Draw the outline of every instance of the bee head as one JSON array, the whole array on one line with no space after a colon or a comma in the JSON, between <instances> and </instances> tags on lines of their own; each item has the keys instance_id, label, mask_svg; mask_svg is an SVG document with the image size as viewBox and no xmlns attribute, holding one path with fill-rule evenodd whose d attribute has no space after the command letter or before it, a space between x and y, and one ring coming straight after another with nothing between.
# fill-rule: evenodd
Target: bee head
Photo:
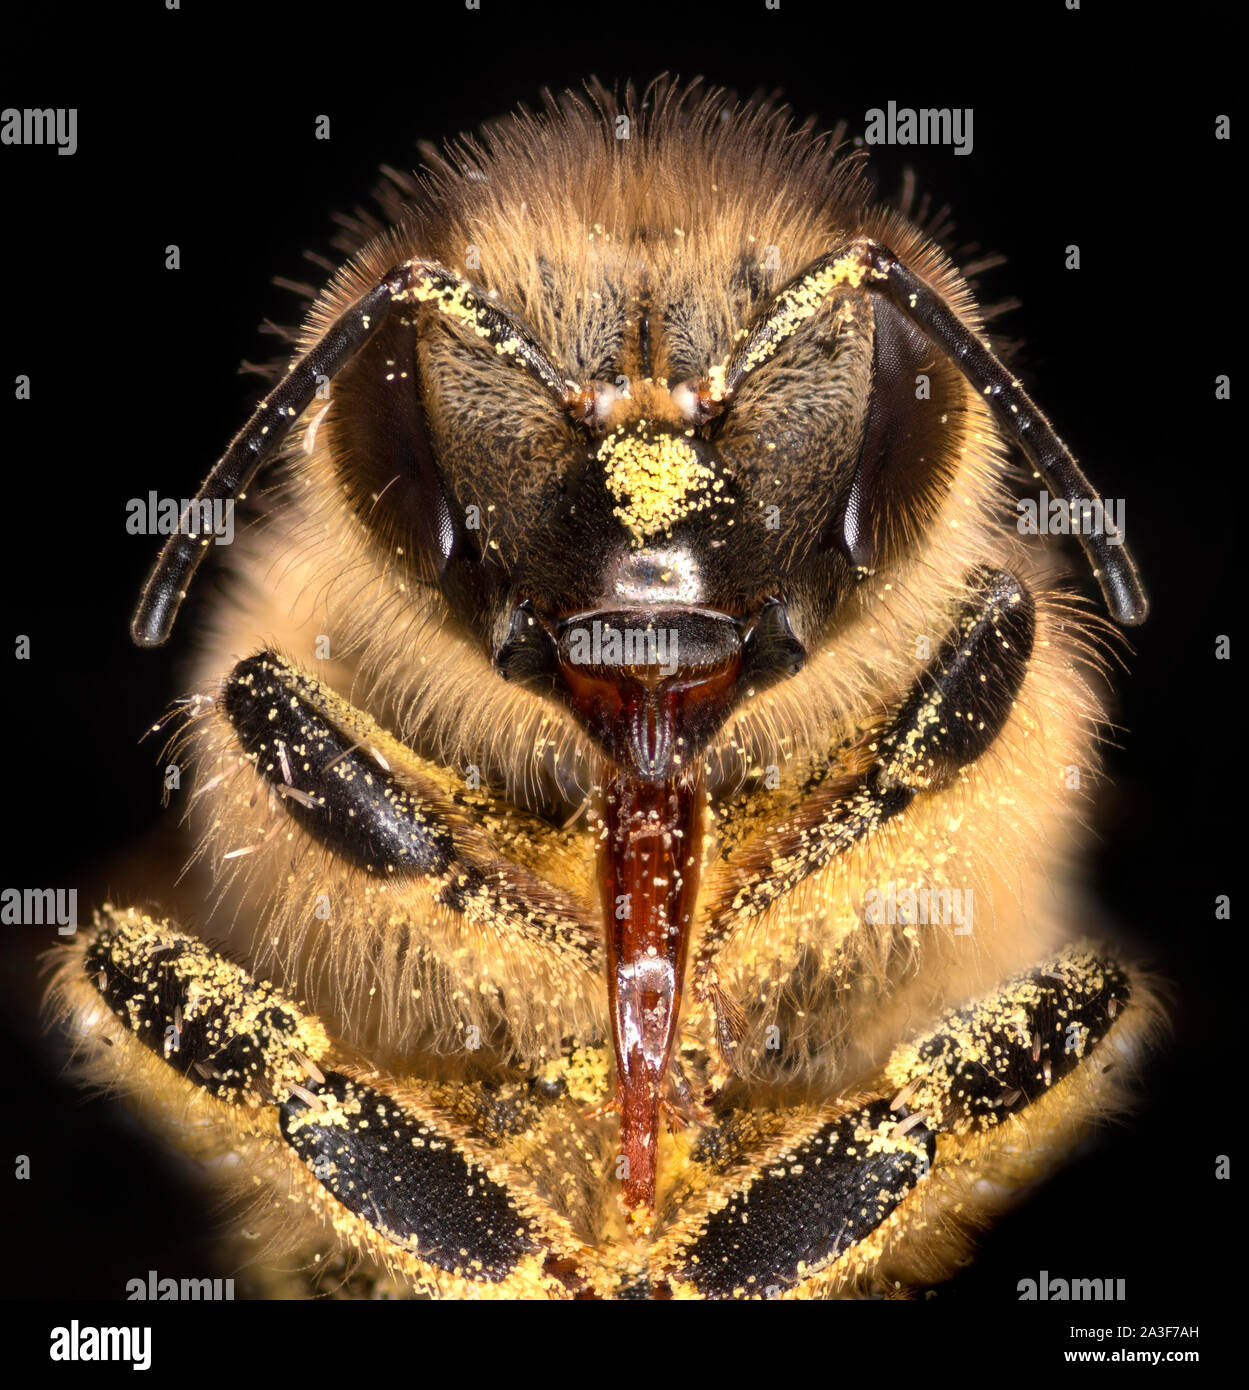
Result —
<instances>
[{"instance_id":1,"label":"bee head","mask_svg":"<svg viewBox=\"0 0 1249 1390\"><path fill-rule=\"evenodd\" d=\"M424 252L385 268L376 245L336 287L337 314L320 309L308 349L264 401L206 481L199 500L238 495L329 381L333 392L321 427L336 480L361 525L417 584L438 590L448 614L502 677L560 699L612 759L646 781L662 781L691 762L745 699L796 672L827 636L863 579L923 545L955 481L975 399L987 405L1060 499L1096 496L1047 420L982 340L962 298L943 295L936 256L926 250L917 270L868 233L853 179L819 146L800 156L771 111L755 116L745 137L708 131L708 115L657 112L650 156L644 124L622 140L619 121L544 126L542 168L529 155L539 132L529 125L501 159L467 149L437 171L407 232ZM142 598L132 629L140 644L163 642L204 546L198 537L171 535ZM1146 603L1127 551L1095 535L1081 537L1113 616L1127 624L1144 618ZM570 215L560 190L576 187L582 205ZM812 211L811 187L829 203ZM656 159L671 177L653 179Z\"/></svg>"}]
</instances>

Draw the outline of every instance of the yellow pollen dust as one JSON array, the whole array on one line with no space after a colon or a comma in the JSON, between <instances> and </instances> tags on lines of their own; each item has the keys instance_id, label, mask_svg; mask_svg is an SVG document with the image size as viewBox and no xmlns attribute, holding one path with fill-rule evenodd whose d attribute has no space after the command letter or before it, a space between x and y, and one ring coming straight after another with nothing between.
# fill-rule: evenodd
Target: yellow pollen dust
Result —
<instances>
[{"instance_id":1,"label":"yellow pollen dust","mask_svg":"<svg viewBox=\"0 0 1249 1390\"><path fill-rule=\"evenodd\" d=\"M458 323L479 337L493 342L496 352L502 357L516 357L523 345L516 336L510 335L495 341L494 330L488 317L487 306L478 300L466 282L443 284L428 276L423 276L395 297L398 302L406 300L435 305L448 319Z\"/></svg>"},{"instance_id":2,"label":"yellow pollen dust","mask_svg":"<svg viewBox=\"0 0 1249 1390\"><path fill-rule=\"evenodd\" d=\"M756 341L745 348L743 365L747 371L752 369L771 356L803 324L822 308L834 290L844 285L856 290L861 286L869 269L855 253L848 253L804 278L780 294L764 326L766 331L758 335Z\"/></svg>"},{"instance_id":3,"label":"yellow pollen dust","mask_svg":"<svg viewBox=\"0 0 1249 1390\"><path fill-rule=\"evenodd\" d=\"M612 512L631 533L637 545L658 534L665 534L691 513L709 508L723 485L710 466L703 462L686 439L664 433L656 436L619 431L605 439L596 456L604 466L606 485L617 503Z\"/></svg>"}]
</instances>

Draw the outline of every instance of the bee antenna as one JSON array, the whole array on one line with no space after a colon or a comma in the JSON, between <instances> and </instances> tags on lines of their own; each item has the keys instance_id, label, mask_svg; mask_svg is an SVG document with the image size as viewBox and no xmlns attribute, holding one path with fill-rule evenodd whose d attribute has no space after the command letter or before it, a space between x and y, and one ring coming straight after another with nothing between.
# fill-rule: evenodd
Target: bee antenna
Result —
<instances>
[{"instance_id":1,"label":"bee antenna","mask_svg":"<svg viewBox=\"0 0 1249 1390\"><path fill-rule=\"evenodd\" d=\"M391 271L338 318L307 353L297 360L278 384L266 395L206 478L193 502L181 516L178 529L167 539L146 582L131 623L131 635L137 646L161 646L168 638L187 589L214 538L211 532L196 534L187 523L205 502L238 498L243 495L264 462L277 450L295 422L313 399L320 383L336 374L369 339L409 280L406 264Z\"/></svg>"},{"instance_id":2,"label":"bee antenna","mask_svg":"<svg viewBox=\"0 0 1249 1390\"><path fill-rule=\"evenodd\" d=\"M542 382L566 410L577 409L578 384L567 380L527 328L455 272L433 262L414 259L392 268L334 321L261 402L235 437L180 517L178 529L168 537L146 581L131 623L132 640L141 647L159 646L168 639L181 604L214 534L196 523L208 504L242 498L263 464L274 455L323 382L334 378L363 348L398 303L430 304L449 319L492 344L498 352Z\"/></svg>"},{"instance_id":3,"label":"bee antenna","mask_svg":"<svg viewBox=\"0 0 1249 1390\"><path fill-rule=\"evenodd\" d=\"M952 360L988 402L1001 426L1013 436L1054 494L1070 506L1100 503L1101 499L1054 428L1006 367L930 286L878 242L857 240L853 249L867 266L875 291L884 290L891 302ZM1111 616L1123 626L1144 622L1149 604L1131 556L1122 544L1113 544L1104 529L1080 532L1080 542Z\"/></svg>"}]
</instances>

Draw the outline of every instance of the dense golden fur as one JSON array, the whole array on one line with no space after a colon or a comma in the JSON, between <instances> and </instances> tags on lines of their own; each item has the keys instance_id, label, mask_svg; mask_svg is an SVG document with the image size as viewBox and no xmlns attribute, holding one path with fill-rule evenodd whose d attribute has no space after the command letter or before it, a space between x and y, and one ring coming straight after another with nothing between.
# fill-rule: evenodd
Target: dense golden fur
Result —
<instances>
[{"instance_id":1,"label":"dense golden fur","mask_svg":"<svg viewBox=\"0 0 1249 1390\"><path fill-rule=\"evenodd\" d=\"M200 870L212 883L207 931L321 1017L348 1054L372 1059L398 1078L501 1081L568 1066L569 1048L601 1049L608 1036L590 802L602 757L563 707L503 683L385 520L385 500L351 493L351 431L336 400L300 420L266 518L233 547L227 597L204 624L191 683L205 697L176 746L195 762L198 797L190 804ZM891 538L886 561L830 611L799 593L794 628L812 653L804 670L743 704L707 749L711 824L680 1051L688 1073L761 1114L759 1141L779 1146L818 1112L872 1088L899 1041L1062 946L1091 925L1072 878L1087 796L1096 781L1106 626L1070 593L1053 560L1014 533L1004 442L985 405L956 374L957 420L943 446L950 485L934 492L926 518ZM983 325L969 288L939 247L897 213L870 205L858 162L768 104L735 107L722 94L668 85L617 100L598 89L507 120L448 150L418 182L398 179L385 207L409 199L402 221L363 244L312 307L299 338L305 348L388 268L417 254L459 270L524 319L570 376L641 375L634 309L640 294L663 319L650 369L620 416L662 409L660 389L713 370L770 295L813 259L859 234L883 240L979 331ZM487 913L478 921L434 903L426 884L377 882L336 862L291 823L241 753L215 698L224 674L262 646L315 675L353 733L449 816L462 851L557 889L585 949L553 949ZM1036 596L1037 636L1031 664L1002 733L983 758L759 912L739 910L739 893L762 874L784 875L785 828L810 800L816 769L827 793L863 770L863 749L901 702L967 598L969 575L981 568L1012 570ZM575 445L574 428L536 384L452 329L434 324L417 346L431 430L464 502L482 508L485 541L508 563ZM1058 1157L1095 1116L1122 1102L1118 1071L1108 1078L1077 1074L999 1131L941 1142L936 1181L806 1291L835 1294L948 1274L970 1227ZM769 482L769 440L784 440L797 412L808 429L774 482L790 506L781 543L799 551L825 520L861 432L873 322L853 295L841 334L841 375L821 370L817 348L796 344L748 382L721 442L757 484ZM610 1153L611 1117L585 1120L576 1198L555 1203L581 1239L628 1239L598 1164ZM974 928L864 921L864 894L888 883L972 890ZM666 1135L660 1239L676 1245L727 1180L685 1164L698 1134ZM135 1048L74 982L63 995L82 1032L111 1031L116 1045L95 1076L112 1080ZM1114 1059L1130 1062L1151 1010L1142 984L1114 1039ZM229 1129L230 1121L199 1099L166 1126ZM508 1159L548 1194L545 1140ZM730 1008L741 1033L731 1065L716 1050L717 1011ZM159 1067L144 1058L148 1090L160 1092ZM486 1045L466 1054L462 1039L475 1027ZM309 1249L310 1229L294 1226L294 1245ZM308 909L324 893L328 922Z\"/></svg>"}]
</instances>

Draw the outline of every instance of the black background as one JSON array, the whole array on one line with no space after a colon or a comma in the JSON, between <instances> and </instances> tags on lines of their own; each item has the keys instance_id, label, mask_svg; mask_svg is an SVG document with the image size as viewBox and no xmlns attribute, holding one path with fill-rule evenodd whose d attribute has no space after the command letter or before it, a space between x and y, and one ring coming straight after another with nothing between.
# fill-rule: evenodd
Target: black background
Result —
<instances>
[{"instance_id":1,"label":"black background","mask_svg":"<svg viewBox=\"0 0 1249 1390\"><path fill-rule=\"evenodd\" d=\"M270 279L322 280L302 249L330 254L331 212L367 202L377 164L414 165L416 139L440 139L595 72L606 81L698 74L743 93L781 88L798 113L862 134L866 109L886 105L974 107L974 154L882 148L873 157L883 195L895 194L906 166L955 215L957 238L1009 257L981 281L982 301L1020 300L994 330L1022 344L1015 361L1098 487L1127 503L1127 533L1155 607L1119 687L1122 736L1108 756L1114 787L1099 799L1089 875L1096 898L1141 953L1173 981L1175 1039L1149 1071L1145 1104L985 1238L978 1262L934 1297L1022 1333L1017 1280L1050 1273L1127 1278L1130 1298L1100 1321L1212 1322L1216 1291L1240 1269L1231 1183L1214 1181L1215 1154L1229 1153L1239 1104L1243 983L1233 924L1214 921L1214 895L1231 891L1240 747L1227 663L1214 660L1214 635L1233 631L1231 577L1244 546L1235 404L1214 401L1214 376L1239 367L1232 343L1243 292L1233 192L1241 181L1235 143L1214 140L1215 115L1234 112L1244 38L1203 5L1159 13L1062 4L853 7L797 3L544 6L361 3L338 8L147 4L127 16L57 7L6 36L2 105L78 107L79 153L3 148L5 331L0 336L0 414L4 443L3 586L5 885L104 883L126 846L161 817L156 748L137 739L179 689L178 668L215 586L207 566L171 645L153 654L130 646L126 624L154 544L124 531L125 499L189 493L263 390L235 367L276 353L260 321L295 322L301 302ZM12 1246L2 1276L12 1297L118 1297L135 1274L201 1275L214 1270L213 1214L182 1170L113 1103L86 1100L57 1077L60 1061L36 1025L35 958L52 933L3 928L4 1153L32 1156L32 1180L1 1183ZM32 636L33 660L4 658L18 632ZM12 401L17 373L32 376L33 400ZM182 270L162 268L166 243L182 247ZM332 140L312 138L317 115L331 116ZM1080 244L1082 269L1063 269L1067 244Z\"/></svg>"}]
</instances>

